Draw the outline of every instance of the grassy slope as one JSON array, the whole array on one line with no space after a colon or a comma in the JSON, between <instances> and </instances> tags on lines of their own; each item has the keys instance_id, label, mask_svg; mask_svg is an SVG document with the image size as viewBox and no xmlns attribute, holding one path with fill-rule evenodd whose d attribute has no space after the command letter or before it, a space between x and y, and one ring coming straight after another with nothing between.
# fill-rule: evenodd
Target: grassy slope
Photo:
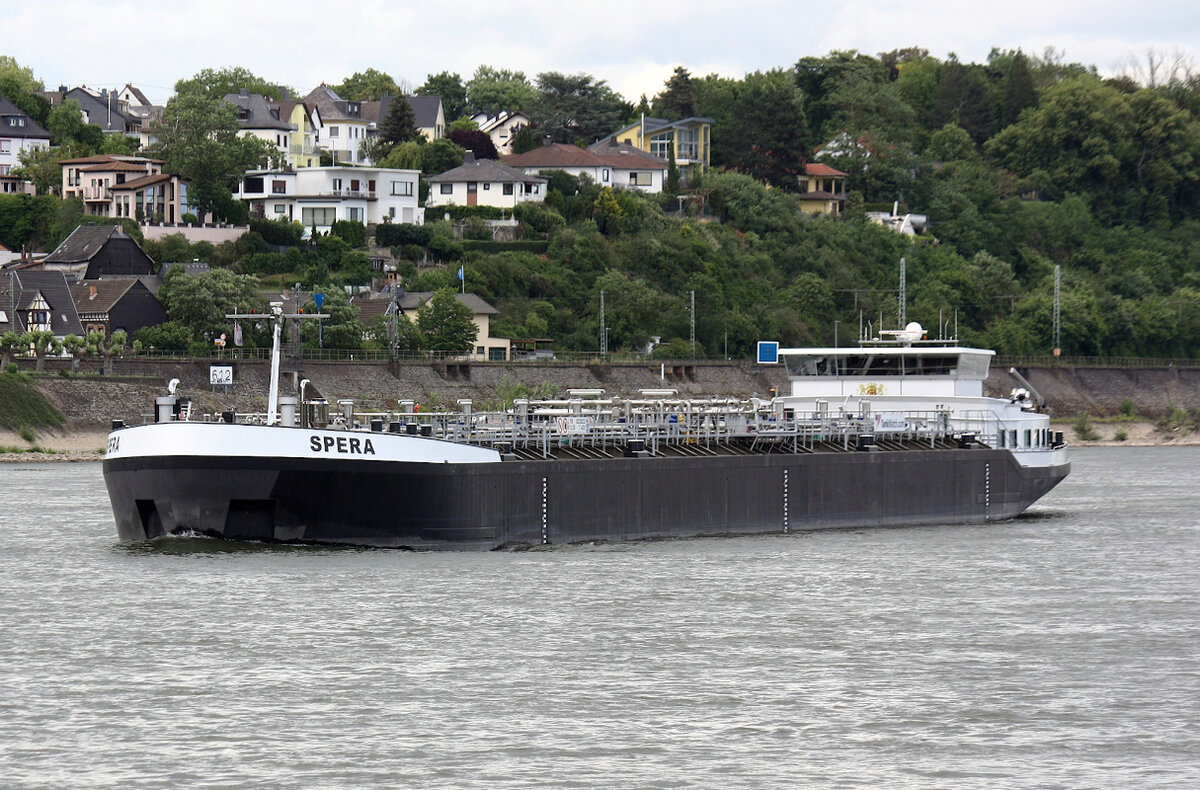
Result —
<instances>
[{"instance_id":1,"label":"grassy slope","mask_svg":"<svg viewBox=\"0 0 1200 790\"><path fill-rule=\"evenodd\" d=\"M29 383L28 379L20 374L0 373L0 426L16 430L26 427L61 427L66 422L63 414Z\"/></svg>"}]
</instances>

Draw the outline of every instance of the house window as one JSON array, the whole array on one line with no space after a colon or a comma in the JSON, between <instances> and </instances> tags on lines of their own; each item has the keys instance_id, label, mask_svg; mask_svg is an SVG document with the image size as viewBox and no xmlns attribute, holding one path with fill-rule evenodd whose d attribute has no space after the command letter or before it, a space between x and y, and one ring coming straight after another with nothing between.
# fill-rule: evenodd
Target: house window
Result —
<instances>
[{"instance_id":1,"label":"house window","mask_svg":"<svg viewBox=\"0 0 1200 790\"><path fill-rule=\"evenodd\" d=\"M503 183L503 195L514 195L514 185L511 183Z\"/></svg>"},{"instance_id":2,"label":"house window","mask_svg":"<svg viewBox=\"0 0 1200 790\"><path fill-rule=\"evenodd\" d=\"M302 222L306 227L310 227L314 225L321 226L328 226L332 225L336 218L335 209L331 207L321 208L306 208L302 208Z\"/></svg>"},{"instance_id":3,"label":"house window","mask_svg":"<svg viewBox=\"0 0 1200 790\"><path fill-rule=\"evenodd\" d=\"M412 182L404 181L391 181L391 195L396 196L412 196L413 192L413 187Z\"/></svg>"},{"instance_id":4,"label":"house window","mask_svg":"<svg viewBox=\"0 0 1200 790\"><path fill-rule=\"evenodd\" d=\"M609 169L605 168L606 169L602 169L602 183L608 183L610 179L610 173Z\"/></svg>"},{"instance_id":5,"label":"house window","mask_svg":"<svg viewBox=\"0 0 1200 790\"><path fill-rule=\"evenodd\" d=\"M352 179L350 182L350 190L357 193L360 189L360 181L357 179Z\"/></svg>"},{"instance_id":6,"label":"house window","mask_svg":"<svg viewBox=\"0 0 1200 790\"><path fill-rule=\"evenodd\" d=\"M7 139L0 139L0 153L11 153L11 141Z\"/></svg>"},{"instance_id":7,"label":"house window","mask_svg":"<svg viewBox=\"0 0 1200 790\"><path fill-rule=\"evenodd\" d=\"M639 172L635 171L630 173L629 180L630 186L652 186L652 174L649 172Z\"/></svg>"},{"instance_id":8,"label":"house window","mask_svg":"<svg viewBox=\"0 0 1200 790\"><path fill-rule=\"evenodd\" d=\"M491 190L490 189L490 183L488 182L484 182L482 186L485 191Z\"/></svg>"},{"instance_id":9,"label":"house window","mask_svg":"<svg viewBox=\"0 0 1200 790\"><path fill-rule=\"evenodd\" d=\"M329 130L329 135L331 138L335 138L339 136L339 128L335 126L331 126Z\"/></svg>"},{"instance_id":10,"label":"house window","mask_svg":"<svg viewBox=\"0 0 1200 790\"><path fill-rule=\"evenodd\" d=\"M334 178L332 181L332 188L334 192L340 192L342 188L342 179L338 178Z\"/></svg>"},{"instance_id":11,"label":"house window","mask_svg":"<svg viewBox=\"0 0 1200 790\"><path fill-rule=\"evenodd\" d=\"M440 194L445 195L449 195L453 194L453 184L449 183L444 183L440 185Z\"/></svg>"},{"instance_id":12,"label":"house window","mask_svg":"<svg viewBox=\"0 0 1200 790\"><path fill-rule=\"evenodd\" d=\"M274 204L274 213L279 214L286 214L286 205L282 204Z\"/></svg>"},{"instance_id":13,"label":"house window","mask_svg":"<svg viewBox=\"0 0 1200 790\"><path fill-rule=\"evenodd\" d=\"M363 222L364 208L349 207L345 211L347 220L352 221Z\"/></svg>"},{"instance_id":14,"label":"house window","mask_svg":"<svg viewBox=\"0 0 1200 790\"><path fill-rule=\"evenodd\" d=\"M678 133L678 138L676 152L677 158L695 160L699 158L699 139L698 130L694 129L680 129Z\"/></svg>"},{"instance_id":15,"label":"house window","mask_svg":"<svg viewBox=\"0 0 1200 790\"><path fill-rule=\"evenodd\" d=\"M272 185L272 194L286 194L286 182L282 180L273 180Z\"/></svg>"},{"instance_id":16,"label":"house window","mask_svg":"<svg viewBox=\"0 0 1200 790\"><path fill-rule=\"evenodd\" d=\"M667 132L651 136L650 153L665 160L669 158L669 153L673 138L673 132Z\"/></svg>"}]
</instances>

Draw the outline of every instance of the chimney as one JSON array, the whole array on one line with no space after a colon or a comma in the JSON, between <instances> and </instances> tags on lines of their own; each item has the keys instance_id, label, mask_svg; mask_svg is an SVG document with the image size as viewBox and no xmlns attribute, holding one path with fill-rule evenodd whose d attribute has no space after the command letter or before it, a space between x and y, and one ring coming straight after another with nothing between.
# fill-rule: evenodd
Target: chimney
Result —
<instances>
[{"instance_id":1,"label":"chimney","mask_svg":"<svg viewBox=\"0 0 1200 790\"><path fill-rule=\"evenodd\" d=\"M239 92L239 96L244 97L248 97L249 93L248 92L248 88L242 87Z\"/></svg>"},{"instance_id":2,"label":"chimney","mask_svg":"<svg viewBox=\"0 0 1200 790\"><path fill-rule=\"evenodd\" d=\"M472 164L475 162L475 158L473 150L466 150L464 156L463 164Z\"/></svg>"},{"instance_id":3,"label":"chimney","mask_svg":"<svg viewBox=\"0 0 1200 790\"><path fill-rule=\"evenodd\" d=\"M89 285L89 301L95 299L97 295L97 287L94 285Z\"/></svg>"},{"instance_id":4,"label":"chimney","mask_svg":"<svg viewBox=\"0 0 1200 790\"><path fill-rule=\"evenodd\" d=\"M553 140L552 136L547 134L543 136L543 146L550 146L553 144Z\"/></svg>"}]
</instances>

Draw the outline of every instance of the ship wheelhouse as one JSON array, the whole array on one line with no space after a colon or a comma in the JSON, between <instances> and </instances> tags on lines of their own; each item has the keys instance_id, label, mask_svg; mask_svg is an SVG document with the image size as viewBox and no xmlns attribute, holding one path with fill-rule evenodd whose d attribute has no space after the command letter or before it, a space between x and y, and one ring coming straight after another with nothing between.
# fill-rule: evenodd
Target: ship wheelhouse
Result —
<instances>
[{"instance_id":1,"label":"ship wheelhouse","mask_svg":"<svg viewBox=\"0 0 1200 790\"><path fill-rule=\"evenodd\" d=\"M812 348L779 348L777 360L785 366L792 391L776 399L775 411L798 418L839 416L862 420L873 419L879 433L926 430L931 425L974 436L987 445L1016 452L1052 449L1061 443L1050 431L1048 416L1038 411L1029 393L1015 391L1009 399L984 396L984 388L994 351L961 346L951 340L924 340L919 325L904 331L887 333L881 338L862 342L856 347Z\"/></svg>"}]
</instances>

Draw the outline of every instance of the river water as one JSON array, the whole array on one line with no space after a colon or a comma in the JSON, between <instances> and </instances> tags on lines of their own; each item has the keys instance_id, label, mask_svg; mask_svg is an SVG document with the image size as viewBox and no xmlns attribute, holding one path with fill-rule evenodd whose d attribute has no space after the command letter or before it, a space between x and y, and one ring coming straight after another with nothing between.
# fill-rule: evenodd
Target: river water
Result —
<instances>
[{"instance_id":1,"label":"river water","mask_svg":"<svg viewBox=\"0 0 1200 790\"><path fill-rule=\"evenodd\" d=\"M772 537L667 541L503 553L463 554L233 545L200 538L118 545L98 464L0 465L0 788L787 788L808 787L971 788L1200 787L1200 448L1101 448L1075 450L1073 475L1024 517L1004 524L828 532Z\"/></svg>"}]
</instances>

